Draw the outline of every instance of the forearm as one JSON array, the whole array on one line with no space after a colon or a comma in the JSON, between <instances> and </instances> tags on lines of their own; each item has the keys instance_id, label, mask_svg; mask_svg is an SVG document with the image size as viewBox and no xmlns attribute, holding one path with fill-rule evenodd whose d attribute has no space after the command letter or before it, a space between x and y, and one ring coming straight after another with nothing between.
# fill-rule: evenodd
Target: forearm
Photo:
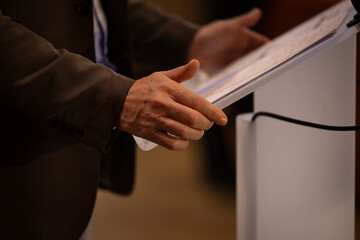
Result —
<instances>
[{"instance_id":1,"label":"forearm","mask_svg":"<svg viewBox=\"0 0 360 240\"><path fill-rule=\"evenodd\" d=\"M5 17L0 13L0 60L0 72L1 76L0 87L0 101L38 119L53 123L53 125L68 134L78 138L85 143L100 149L104 149L119 114L126 95L134 80L132 80L117 74L103 66L96 64L81 56L64 50L57 50L48 42L27 29ZM66 130L63 126L69 126Z\"/></svg>"}]
</instances>

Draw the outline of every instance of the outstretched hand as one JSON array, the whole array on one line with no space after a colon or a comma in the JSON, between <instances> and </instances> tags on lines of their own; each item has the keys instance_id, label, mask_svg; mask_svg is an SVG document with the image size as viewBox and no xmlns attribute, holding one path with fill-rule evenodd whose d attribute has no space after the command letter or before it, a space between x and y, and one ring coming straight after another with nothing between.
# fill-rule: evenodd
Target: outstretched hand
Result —
<instances>
[{"instance_id":1,"label":"outstretched hand","mask_svg":"<svg viewBox=\"0 0 360 240\"><path fill-rule=\"evenodd\" d=\"M204 135L204 130L208 130L212 126L213 122L220 125L225 125L227 122L227 117L221 110L213 105L204 98L182 86L180 82L190 79L195 76L199 68L199 61L193 60L186 65L169 71L157 72L136 81L130 89L123 105L117 126L120 129L136 136L144 138L172 150L183 150L187 148L188 140L198 140Z\"/></svg>"},{"instance_id":2,"label":"outstretched hand","mask_svg":"<svg viewBox=\"0 0 360 240\"><path fill-rule=\"evenodd\" d=\"M250 28L257 24L260 19L262 14L260 9L256 8L247 13L230 19L215 21L201 27L195 35L189 49L188 56L189 59L198 59L201 63L202 68L208 72L213 73L230 63L239 57L247 53L268 41L267 37L252 30Z\"/></svg>"}]
</instances>

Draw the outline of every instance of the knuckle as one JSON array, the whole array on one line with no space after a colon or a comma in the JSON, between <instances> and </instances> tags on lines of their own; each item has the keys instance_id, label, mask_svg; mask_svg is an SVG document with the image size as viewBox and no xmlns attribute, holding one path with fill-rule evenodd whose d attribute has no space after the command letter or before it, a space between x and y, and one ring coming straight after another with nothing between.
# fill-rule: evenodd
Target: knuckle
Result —
<instances>
[{"instance_id":1,"label":"knuckle","mask_svg":"<svg viewBox=\"0 0 360 240\"><path fill-rule=\"evenodd\" d=\"M178 138L179 137L184 139L188 138L188 130L184 127L180 127L177 131Z\"/></svg>"},{"instance_id":2,"label":"knuckle","mask_svg":"<svg viewBox=\"0 0 360 240\"><path fill-rule=\"evenodd\" d=\"M154 72L149 76L151 76L156 79L162 78L163 74L160 72Z\"/></svg>"},{"instance_id":3,"label":"knuckle","mask_svg":"<svg viewBox=\"0 0 360 240\"><path fill-rule=\"evenodd\" d=\"M167 93L165 94L170 94L175 91L174 90L174 89L169 82L164 82L158 86L158 89L162 92Z\"/></svg>"},{"instance_id":4,"label":"knuckle","mask_svg":"<svg viewBox=\"0 0 360 240\"><path fill-rule=\"evenodd\" d=\"M159 86L158 86L160 90L164 92L171 93L176 91L176 85L174 81L170 81L169 79L163 79L163 80L160 84L159 82Z\"/></svg>"},{"instance_id":5,"label":"knuckle","mask_svg":"<svg viewBox=\"0 0 360 240\"><path fill-rule=\"evenodd\" d=\"M150 126L157 122L158 121L156 121L158 117L157 114L154 113L154 111L148 110L145 111L144 110L141 117L144 119L146 126Z\"/></svg>"},{"instance_id":6,"label":"knuckle","mask_svg":"<svg viewBox=\"0 0 360 240\"><path fill-rule=\"evenodd\" d=\"M195 95L193 98L192 102L192 106L195 108L199 107L202 103L202 100L200 96L199 95Z\"/></svg>"},{"instance_id":7,"label":"knuckle","mask_svg":"<svg viewBox=\"0 0 360 240\"><path fill-rule=\"evenodd\" d=\"M194 126L195 125L199 122L199 118L197 114L193 114L189 115L188 119L188 123L190 126Z\"/></svg>"},{"instance_id":8,"label":"knuckle","mask_svg":"<svg viewBox=\"0 0 360 240\"><path fill-rule=\"evenodd\" d=\"M156 108L160 108L166 106L166 101L165 101L163 96L160 94L157 93L153 95L151 99L151 105Z\"/></svg>"},{"instance_id":9,"label":"knuckle","mask_svg":"<svg viewBox=\"0 0 360 240\"><path fill-rule=\"evenodd\" d=\"M140 127L138 131L139 131L139 136L146 137L148 137L152 135L152 128L149 126L142 126L144 127Z\"/></svg>"},{"instance_id":10,"label":"knuckle","mask_svg":"<svg viewBox=\"0 0 360 240\"><path fill-rule=\"evenodd\" d=\"M209 115L210 119L211 120L213 121L217 119L219 115L215 109L214 108L212 109L211 110Z\"/></svg>"}]
</instances>

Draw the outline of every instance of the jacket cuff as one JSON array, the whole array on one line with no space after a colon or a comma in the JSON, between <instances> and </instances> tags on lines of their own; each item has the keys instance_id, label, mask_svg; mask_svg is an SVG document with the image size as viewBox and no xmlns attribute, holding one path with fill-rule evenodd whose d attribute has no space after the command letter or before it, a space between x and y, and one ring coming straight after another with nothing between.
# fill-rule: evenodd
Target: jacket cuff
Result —
<instances>
[{"instance_id":1,"label":"jacket cuff","mask_svg":"<svg viewBox=\"0 0 360 240\"><path fill-rule=\"evenodd\" d=\"M103 99L103 103L94 110L93 114L93 118L88 124L85 129L83 138L80 140L84 143L100 150L103 152L107 152L111 147L120 131L114 127L118 119L124 102L128 92L130 88L134 82L134 80L118 74L114 73L113 79L111 84L107 87L110 91L107 93L107 97Z\"/></svg>"}]
</instances>

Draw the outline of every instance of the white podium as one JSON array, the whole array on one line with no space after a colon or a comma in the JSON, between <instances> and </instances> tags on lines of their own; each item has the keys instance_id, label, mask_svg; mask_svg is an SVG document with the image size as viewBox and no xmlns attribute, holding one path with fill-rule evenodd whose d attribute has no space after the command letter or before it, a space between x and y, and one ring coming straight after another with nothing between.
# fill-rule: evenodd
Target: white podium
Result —
<instances>
[{"instance_id":1,"label":"white podium","mask_svg":"<svg viewBox=\"0 0 360 240\"><path fill-rule=\"evenodd\" d=\"M237 240L354 240L355 168L355 132L333 132L296 125L265 117L261 117L251 123L251 113L237 117ZM307 121L338 126L355 125L355 96L356 84L355 80L356 40L357 28L346 29L346 23L353 17L354 11L347 18L335 35L298 55L284 64L260 77L264 84L256 86L254 98L254 110L271 112Z\"/></svg>"}]
</instances>

